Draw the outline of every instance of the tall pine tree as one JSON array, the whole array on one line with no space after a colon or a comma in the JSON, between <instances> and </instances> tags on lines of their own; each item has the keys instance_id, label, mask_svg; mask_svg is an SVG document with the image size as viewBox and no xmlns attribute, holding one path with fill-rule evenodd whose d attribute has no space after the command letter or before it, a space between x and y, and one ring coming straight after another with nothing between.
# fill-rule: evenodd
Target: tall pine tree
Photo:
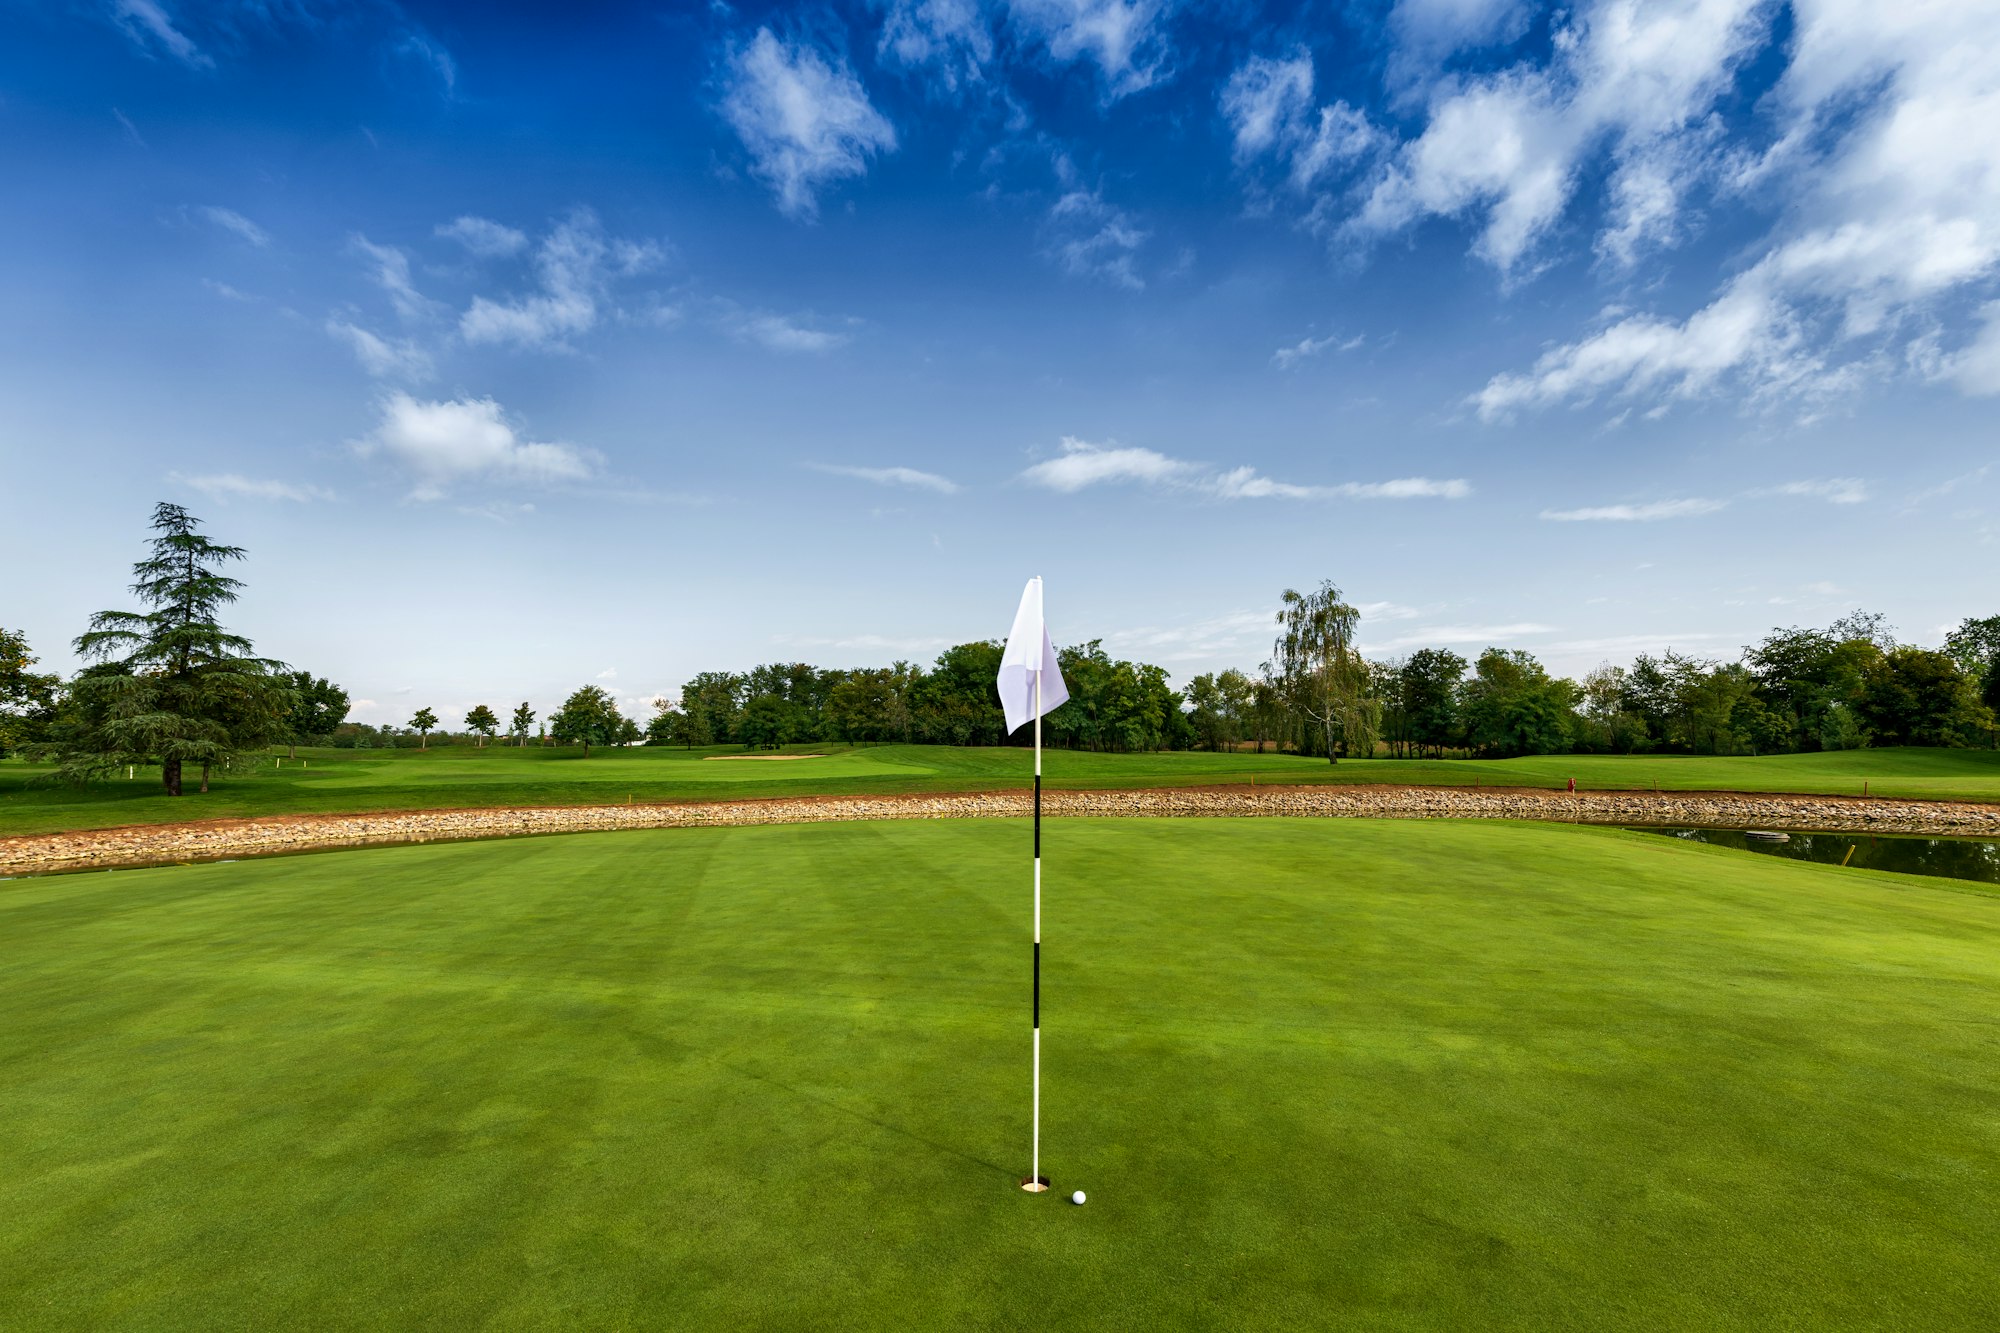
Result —
<instances>
[{"instance_id":1,"label":"tall pine tree","mask_svg":"<svg viewBox=\"0 0 2000 1333\"><path fill-rule=\"evenodd\" d=\"M225 563L244 558L243 548L216 544L199 532L200 522L177 504L159 503L154 512L150 557L135 564L132 591L149 610L99 612L74 647L98 666L81 674L71 689L76 716L62 747L63 771L74 779L94 776L126 764L158 763L166 792L181 796L184 765L200 765L202 791L206 791L210 769L234 764L285 734L287 716L295 700L278 662L255 656L250 640L225 630L217 621L222 607L236 600L242 583L219 572Z\"/></svg>"}]
</instances>

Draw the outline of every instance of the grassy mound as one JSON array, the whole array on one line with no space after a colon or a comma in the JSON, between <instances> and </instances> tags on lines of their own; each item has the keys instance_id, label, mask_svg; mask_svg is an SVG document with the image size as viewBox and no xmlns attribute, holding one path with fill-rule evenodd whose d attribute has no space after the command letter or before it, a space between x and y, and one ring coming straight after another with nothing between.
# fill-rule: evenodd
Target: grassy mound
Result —
<instances>
[{"instance_id":1,"label":"grassy mound","mask_svg":"<svg viewBox=\"0 0 2000 1333\"><path fill-rule=\"evenodd\" d=\"M209 794L167 798L150 772L75 788L49 785L46 768L0 760L0 836L116 825L255 815L518 805L609 803L825 794L897 794L1021 787L1031 774L1031 753L1022 749L896 745L850 748L821 745L794 748L821 756L787 763L701 762L714 757L744 755L741 749L640 748L583 752L572 748L452 747L431 751L302 751L303 761L272 759L245 775L220 776ZM1053 751L1045 759L1051 787L1102 788L1239 783L1365 783L1561 787L1572 777L1582 788L1785 792L1912 797L2000 802L2000 751L1887 749L1760 757L1553 756L1497 761L1325 761L1273 754L1106 754Z\"/></svg>"},{"instance_id":2,"label":"grassy mound","mask_svg":"<svg viewBox=\"0 0 2000 1333\"><path fill-rule=\"evenodd\" d=\"M1090 1191L1082 1210L1014 1187L1026 1167L1026 827L1014 822L682 830L409 848L15 882L0 887L0 1326L37 1328L382 1326L799 1327L1990 1327L2000 1320L2000 1147L1994 1015L2000 1012L2000 899L1958 885L1789 863L1614 831L1519 825L1276 821L1065 821L1048 830L1044 1167L1060 1191Z\"/></svg>"}]
</instances>

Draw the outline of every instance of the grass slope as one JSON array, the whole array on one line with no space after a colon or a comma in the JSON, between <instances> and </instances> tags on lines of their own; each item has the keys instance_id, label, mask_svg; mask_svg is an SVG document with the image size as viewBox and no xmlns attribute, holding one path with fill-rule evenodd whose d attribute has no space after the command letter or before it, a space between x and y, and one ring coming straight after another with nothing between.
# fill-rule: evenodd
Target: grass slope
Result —
<instances>
[{"instance_id":1,"label":"grass slope","mask_svg":"<svg viewBox=\"0 0 2000 1333\"><path fill-rule=\"evenodd\" d=\"M717 799L804 794L901 793L1019 787L1031 772L1031 755L1023 749L889 745L854 749L821 745L822 757L773 762L741 759L742 751L640 748L594 752L587 760L576 748L449 747L433 751L305 751L306 764L267 762L247 774L220 777L208 795L163 796L153 773L76 788L49 785L45 769L15 761L0 762L0 835L247 815L483 806ZM1573 776L1581 787L1798 792L1887 795L2000 802L2000 751L1890 749L1763 757L1552 756L1500 761L1349 761L1336 766L1296 756L1192 753L1122 755L1051 751L1045 758L1049 784L1055 787L1118 787L1228 783L1319 782L1560 787Z\"/></svg>"},{"instance_id":2,"label":"grass slope","mask_svg":"<svg viewBox=\"0 0 2000 1333\"><path fill-rule=\"evenodd\" d=\"M1045 1168L1060 1190L1088 1189L1085 1209L1016 1189L1026 1165L1026 829L1018 823L886 824L668 831L412 848L23 881L0 888L0 1326L45 1329L215 1327L1248 1328L1989 1328L2000 1324L2000 1075L2000 899L1948 884L1786 863L1615 831L1520 825L1274 821L1066 821L1048 831Z\"/></svg>"}]
</instances>

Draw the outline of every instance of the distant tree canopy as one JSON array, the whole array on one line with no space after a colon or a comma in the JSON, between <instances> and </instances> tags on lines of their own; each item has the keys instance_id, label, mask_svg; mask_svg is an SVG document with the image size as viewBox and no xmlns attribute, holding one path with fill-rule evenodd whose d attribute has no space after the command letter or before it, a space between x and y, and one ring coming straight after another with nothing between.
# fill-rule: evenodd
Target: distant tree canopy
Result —
<instances>
[{"instance_id":1,"label":"distant tree canopy","mask_svg":"<svg viewBox=\"0 0 2000 1333\"><path fill-rule=\"evenodd\" d=\"M439 717L429 706L421 708L413 715L409 726L418 732L420 737L420 748L427 748L429 733L438 726Z\"/></svg>"},{"instance_id":2,"label":"distant tree canopy","mask_svg":"<svg viewBox=\"0 0 2000 1333\"><path fill-rule=\"evenodd\" d=\"M479 736L481 746L498 731L499 719L489 706L480 703L468 711L465 718L465 727Z\"/></svg>"},{"instance_id":3,"label":"distant tree canopy","mask_svg":"<svg viewBox=\"0 0 2000 1333\"><path fill-rule=\"evenodd\" d=\"M199 764L205 789L211 768L230 766L286 736L296 698L279 662L255 656L250 640L225 630L216 619L222 607L236 600L241 583L220 573L224 563L243 559L243 549L214 543L200 533L200 522L180 506L161 502L154 510L150 556L135 565L132 591L147 610L98 612L74 647L92 665L72 683L51 739L65 775L82 780L128 764L158 764L168 794L181 795L183 765Z\"/></svg>"},{"instance_id":4,"label":"distant tree canopy","mask_svg":"<svg viewBox=\"0 0 2000 1333\"><path fill-rule=\"evenodd\" d=\"M605 746L626 743L628 736L635 739L638 731L618 710L612 697L602 687L585 685L570 695L549 720L550 733L558 742L581 744L586 758L592 745Z\"/></svg>"},{"instance_id":5,"label":"distant tree canopy","mask_svg":"<svg viewBox=\"0 0 2000 1333\"><path fill-rule=\"evenodd\" d=\"M292 671L285 677L294 695L294 702L286 718L287 742L295 750L298 744L325 744L347 717L350 701L346 691L324 678L315 678L307 671Z\"/></svg>"},{"instance_id":6,"label":"distant tree canopy","mask_svg":"<svg viewBox=\"0 0 2000 1333\"><path fill-rule=\"evenodd\" d=\"M0 757L32 748L45 741L56 716L62 683L60 675L30 671L39 659L31 653L26 635L0 627Z\"/></svg>"}]
</instances>

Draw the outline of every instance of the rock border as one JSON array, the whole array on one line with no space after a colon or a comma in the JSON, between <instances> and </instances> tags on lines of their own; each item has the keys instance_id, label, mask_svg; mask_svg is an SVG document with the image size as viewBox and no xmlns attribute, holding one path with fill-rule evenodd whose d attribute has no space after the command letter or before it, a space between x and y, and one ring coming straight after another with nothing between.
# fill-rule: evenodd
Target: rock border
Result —
<instances>
[{"instance_id":1,"label":"rock border","mask_svg":"<svg viewBox=\"0 0 2000 1333\"><path fill-rule=\"evenodd\" d=\"M649 828L736 826L875 820L1022 817L1032 808L1027 791L923 795L786 797L747 800L606 806L520 807L279 816L30 835L0 839L0 877L141 866L365 846ZM2000 837L2000 804L1749 793L1593 791L1362 786L1174 788L1044 792L1044 814L1054 817L1262 817L1510 819L1612 825L1691 826Z\"/></svg>"}]
</instances>

